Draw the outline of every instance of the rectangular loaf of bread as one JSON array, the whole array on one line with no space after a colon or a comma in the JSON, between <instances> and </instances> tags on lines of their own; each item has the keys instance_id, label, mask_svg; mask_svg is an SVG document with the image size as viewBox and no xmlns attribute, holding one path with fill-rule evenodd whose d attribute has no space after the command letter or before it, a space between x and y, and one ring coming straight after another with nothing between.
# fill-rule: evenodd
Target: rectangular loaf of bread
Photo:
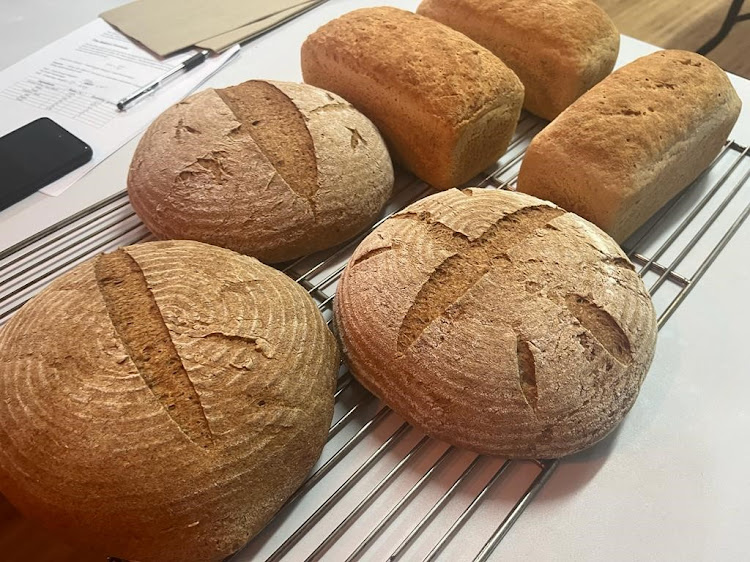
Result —
<instances>
[{"instance_id":1,"label":"rectangular loaf of bread","mask_svg":"<svg viewBox=\"0 0 750 562\"><path fill-rule=\"evenodd\" d=\"M623 241L668 201L697 178L719 152L739 115L741 102L725 73L714 63L698 54L670 49L642 57L616 71L581 97L533 139L524 158L518 181L518 190L553 202L593 222L619 242Z\"/></svg>"},{"instance_id":2,"label":"rectangular loaf of bread","mask_svg":"<svg viewBox=\"0 0 750 562\"><path fill-rule=\"evenodd\" d=\"M614 66L619 49L619 33L607 14L592 0L423 0L417 12L458 30L494 53L517 74L525 88L524 108L532 113L549 120L553 119L581 95L609 74Z\"/></svg>"},{"instance_id":3,"label":"rectangular loaf of bread","mask_svg":"<svg viewBox=\"0 0 750 562\"><path fill-rule=\"evenodd\" d=\"M523 100L523 87L517 76L494 55L462 34L428 18L394 8L383 7L356 10L328 23L309 36L302 47L301 62L305 82L339 94L370 118L385 137L395 159L436 188L451 188L467 181L497 160L506 150L516 126Z\"/></svg>"}]
</instances>

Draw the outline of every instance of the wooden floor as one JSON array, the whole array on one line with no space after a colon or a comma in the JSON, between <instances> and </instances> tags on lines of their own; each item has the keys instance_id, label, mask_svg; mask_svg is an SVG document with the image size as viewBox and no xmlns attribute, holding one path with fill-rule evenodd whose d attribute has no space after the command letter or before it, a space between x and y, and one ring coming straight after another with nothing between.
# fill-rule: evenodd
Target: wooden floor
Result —
<instances>
[{"instance_id":1,"label":"wooden floor","mask_svg":"<svg viewBox=\"0 0 750 562\"><path fill-rule=\"evenodd\" d=\"M698 49L718 31L728 11L730 0L596 0L614 21L620 32L661 47L694 51ZM725 40L706 56L728 71L750 79L750 21L738 22ZM740 13L750 13L750 0L746 0Z\"/></svg>"},{"instance_id":2,"label":"wooden floor","mask_svg":"<svg viewBox=\"0 0 750 562\"><path fill-rule=\"evenodd\" d=\"M596 0L608 13L622 33L665 48L677 48L687 50L696 50L715 34L725 17L729 4L729 0ZM103 562L103 558L73 549L63 544L43 530L24 519L0 495L0 561L5 562ZM708 56L724 69L750 79L750 21L738 23L728 37ZM747 0L744 12L750 11L750 0Z\"/></svg>"}]
</instances>

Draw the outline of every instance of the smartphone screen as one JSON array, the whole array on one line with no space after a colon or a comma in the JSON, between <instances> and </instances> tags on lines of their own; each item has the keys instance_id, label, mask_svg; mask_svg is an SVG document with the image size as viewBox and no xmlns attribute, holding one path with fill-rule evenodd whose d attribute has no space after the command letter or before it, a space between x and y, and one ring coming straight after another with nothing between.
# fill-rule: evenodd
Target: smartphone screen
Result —
<instances>
[{"instance_id":1,"label":"smartphone screen","mask_svg":"<svg viewBox=\"0 0 750 562\"><path fill-rule=\"evenodd\" d=\"M91 147L48 118L40 118L0 138L0 209L4 209L89 161L92 156Z\"/></svg>"}]
</instances>

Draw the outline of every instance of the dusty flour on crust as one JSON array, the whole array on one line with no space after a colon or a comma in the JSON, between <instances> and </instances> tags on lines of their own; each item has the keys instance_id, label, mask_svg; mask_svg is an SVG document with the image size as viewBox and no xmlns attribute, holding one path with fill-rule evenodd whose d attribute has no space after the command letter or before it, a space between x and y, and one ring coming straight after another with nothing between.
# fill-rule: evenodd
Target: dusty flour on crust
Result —
<instances>
[{"instance_id":1,"label":"dusty flour on crust","mask_svg":"<svg viewBox=\"0 0 750 562\"><path fill-rule=\"evenodd\" d=\"M492 190L471 189L447 191L416 203L379 226L357 249L340 282L335 303L337 325L350 367L359 380L409 421L434 437L483 453L521 457L557 457L580 450L605 436L632 406L653 355L656 333L655 315L648 293L627 258L612 240L591 224L549 203L521 194Z\"/></svg>"}]
</instances>

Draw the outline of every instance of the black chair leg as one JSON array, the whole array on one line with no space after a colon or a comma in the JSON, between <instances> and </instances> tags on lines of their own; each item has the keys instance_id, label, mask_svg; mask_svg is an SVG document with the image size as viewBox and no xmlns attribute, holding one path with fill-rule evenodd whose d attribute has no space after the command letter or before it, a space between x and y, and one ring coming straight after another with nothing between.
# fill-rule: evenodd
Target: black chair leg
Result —
<instances>
[{"instance_id":1,"label":"black chair leg","mask_svg":"<svg viewBox=\"0 0 750 562\"><path fill-rule=\"evenodd\" d=\"M750 14L739 15L739 12L742 7L744 0L732 0L729 10L721 27L715 36L708 40L704 45L699 48L696 52L704 56L715 48L724 40L731 30L734 24L740 21L747 19Z\"/></svg>"}]
</instances>

